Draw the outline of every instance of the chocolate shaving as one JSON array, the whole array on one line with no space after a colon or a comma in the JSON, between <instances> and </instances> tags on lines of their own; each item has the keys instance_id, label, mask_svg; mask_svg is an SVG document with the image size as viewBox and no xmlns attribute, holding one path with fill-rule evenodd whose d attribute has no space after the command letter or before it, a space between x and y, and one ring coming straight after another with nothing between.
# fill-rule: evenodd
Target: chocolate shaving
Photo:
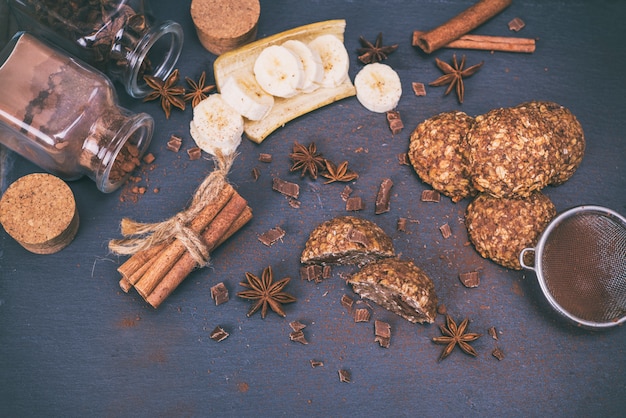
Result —
<instances>
[{"instance_id":1,"label":"chocolate shaving","mask_svg":"<svg viewBox=\"0 0 626 418\"><path fill-rule=\"evenodd\" d=\"M381 214L389 211L390 209L391 188L393 187L393 183L391 179L387 178L381 182L377 196L375 204L375 214Z\"/></svg>"},{"instance_id":2,"label":"chocolate shaving","mask_svg":"<svg viewBox=\"0 0 626 418\"><path fill-rule=\"evenodd\" d=\"M367 236L363 232L353 228L348 231L347 237L348 241L355 243L360 244L365 247L369 246L370 242Z\"/></svg>"},{"instance_id":3,"label":"chocolate shaving","mask_svg":"<svg viewBox=\"0 0 626 418\"><path fill-rule=\"evenodd\" d=\"M350 374L348 370L340 369L342 370L338 370L338 371L340 382L347 383L349 383L351 378Z\"/></svg>"},{"instance_id":4,"label":"chocolate shaving","mask_svg":"<svg viewBox=\"0 0 626 418\"><path fill-rule=\"evenodd\" d=\"M470 272L462 273L458 276L461 282L465 287L472 288L478 287L480 283L480 279L479 275L477 271L474 271Z\"/></svg>"},{"instance_id":5,"label":"chocolate shaving","mask_svg":"<svg viewBox=\"0 0 626 418\"><path fill-rule=\"evenodd\" d=\"M298 321L293 321L289 323L289 325L292 329L294 331L299 331L305 328L307 326Z\"/></svg>"},{"instance_id":6,"label":"chocolate shaving","mask_svg":"<svg viewBox=\"0 0 626 418\"><path fill-rule=\"evenodd\" d=\"M222 281L214 286L210 290L211 297L215 302L216 306L224 303L229 300L229 293L226 287Z\"/></svg>"},{"instance_id":7,"label":"chocolate shaving","mask_svg":"<svg viewBox=\"0 0 626 418\"><path fill-rule=\"evenodd\" d=\"M260 153L259 156L258 160L261 162L266 163L271 163L272 161L272 155L267 153Z\"/></svg>"},{"instance_id":8,"label":"chocolate shaving","mask_svg":"<svg viewBox=\"0 0 626 418\"><path fill-rule=\"evenodd\" d=\"M300 268L300 275L301 279L309 281L314 281L317 283L321 281L323 270L321 266L317 265L308 265Z\"/></svg>"},{"instance_id":9,"label":"chocolate shaving","mask_svg":"<svg viewBox=\"0 0 626 418\"><path fill-rule=\"evenodd\" d=\"M375 320L375 342L378 342L381 347L385 348L389 348L390 344L391 333L391 329L389 324L383 321Z\"/></svg>"},{"instance_id":10,"label":"chocolate shaving","mask_svg":"<svg viewBox=\"0 0 626 418\"><path fill-rule=\"evenodd\" d=\"M251 173L254 180L255 181L257 181L260 176L260 170L256 167L254 167Z\"/></svg>"},{"instance_id":11,"label":"chocolate shaving","mask_svg":"<svg viewBox=\"0 0 626 418\"><path fill-rule=\"evenodd\" d=\"M517 32L524 28L525 26L525 22L521 19L522 18L516 17L515 18L508 22L508 26L509 30Z\"/></svg>"},{"instance_id":12,"label":"chocolate shaving","mask_svg":"<svg viewBox=\"0 0 626 418\"><path fill-rule=\"evenodd\" d=\"M329 279L331 276L331 266L329 265L324 265L322 271L322 279Z\"/></svg>"},{"instance_id":13,"label":"chocolate shaving","mask_svg":"<svg viewBox=\"0 0 626 418\"><path fill-rule=\"evenodd\" d=\"M444 239L448 239L452 234L450 226L446 223L439 228Z\"/></svg>"},{"instance_id":14,"label":"chocolate shaving","mask_svg":"<svg viewBox=\"0 0 626 418\"><path fill-rule=\"evenodd\" d=\"M288 198L287 200L290 207L297 209L300 208L301 204L301 201L292 198Z\"/></svg>"},{"instance_id":15,"label":"chocolate shaving","mask_svg":"<svg viewBox=\"0 0 626 418\"><path fill-rule=\"evenodd\" d=\"M202 152L200 148L198 147L194 147L189 149L188 148L187 153L188 155L190 160L197 160L201 158L201 154Z\"/></svg>"},{"instance_id":16,"label":"chocolate shaving","mask_svg":"<svg viewBox=\"0 0 626 418\"><path fill-rule=\"evenodd\" d=\"M399 165L410 165L410 162L408 157L408 153L401 153L397 155Z\"/></svg>"},{"instance_id":17,"label":"chocolate shaving","mask_svg":"<svg viewBox=\"0 0 626 418\"><path fill-rule=\"evenodd\" d=\"M346 210L349 211L359 211L364 209L364 204L361 198L361 197L356 196L354 197L349 197L346 202Z\"/></svg>"},{"instance_id":18,"label":"chocolate shaving","mask_svg":"<svg viewBox=\"0 0 626 418\"><path fill-rule=\"evenodd\" d=\"M261 241L264 245L269 246L273 245L276 242L284 237L285 231L278 226L273 228L258 236L259 241Z\"/></svg>"},{"instance_id":19,"label":"chocolate shaving","mask_svg":"<svg viewBox=\"0 0 626 418\"><path fill-rule=\"evenodd\" d=\"M175 135L171 135L170 139L169 140L166 145L167 149L174 152L178 152L180 149L182 145L182 139L179 137Z\"/></svg>"},{"instance_id":20,"label":"chocolate shaving","mask_svg":"<svg viewBox=\"0 0 626 418\"><path fill-rule=\"evenodd\" d=\"M294 331L289 334L290 340L293 341L298 342L305 345L309 343L306 339L302 330L297 330L299 331Z\"/></svg>"},{"instance_id":21,"label":"chocolate shaving","mask_svg":"<svg viewBox=\"0 0 626 418\"><path fill-rule=\"evenodd\" d=\"M210 338L217 342L223 341L225 339L229 336L229 332L228 334L224 329L219 326L218 326L210 333Z\"/></svg>"},{"instance_id":22,"label":"chocolate shaving","mask_svg":"<svg viewBox=\"0 0 626 418\"><path fill-rule=\"evenodd\" d=\"M426 96L426 92L424 83L418 82L412 82L412 88L416 96Z\"/></svg>"},{"instance_id":23,"label":"chocolate shaving","mask_svg":"<svg viewBox=\"0 0 626 418\"><path fill-rule=\"evenodd\" d=\"M353 189L348 185L346 185L341 193L341 197L343 201L347 201L353 191Z\"/></svg>"},{"instance_id":24,"label":"chocolate shaving","mask_svg":"<svg viewBox=\"0 0 626 418\"><path fill-rule=\"evenodd\" d=\"M354 303L354 300L347 295L344 294L341 299L341 304L350 312Z\"/></svg>"},{"instance_id":25,"label":"chocolate shaving","mask_svg":"<svg viewBox=\"0 0 626 418\"><path fill-rule=\"evenodd\" d=\"M402 217L398 219L397 224L397 230L401 232L405 232L406 230L406 226L408 221L407 218L404 218Z\"/></svg>"},{"instance_id":26,"label":"chocolate shaving","mask_svg":"<svg viewBox=\"0 0 626 418\"><path fill-rule=\"evenodd\" d=\"M404 127L403 123L401 119L399 111L392 110L387 112L386 111L386 115L389 127L393 135L400 133Z\"/></svg>"},{"instance_id":27,"label":"chocolate shaving","mask_svg":"<svg viewBox=\"0 0 626 418\"><path fill-rule=\"evenodd\" d=\"M282 180L282 179L275 177L273 180L273 190L274 190L286 196L296 199L298 198L300 189L298 184Z\"/></svg>"},{"instance_id":28,"label":"chocolate shaving","mask_svg":"<svg viewBox=\"0 0 626 418\"><path fill-rule=\"evenodd\" d=\"M488 329L488 333L494 340L498 340L498 337L497 332L495 326L493 326Z\"/></svg>"},{"instance_id":29,"label":"chocolate shaving","mask_svg":"<svg viewBox=\"0 0 626 418\"><path fill-rule=\"evenodd\" d=\"M505 356L503 351L499 348L497 347L492 351L492 355L500 361L504 359Z\"/></svg>"},{"instance_id":30,"label":"chocolate shaving","mask_svg":"<svg viewBox=\"0 0 626 418\"><path fill-rule=\"evenodd\" d=\"M421 201L426 202L437 202L437 204L440 200L440 194L438 191L434 190L423 190L421 194Z\"/></svg>"},{"instance_id":31,"label":"chocolate shaving","mask_svg":"<svg viewBox=\"0 0 626 418\"><path fill-rule=\"evenodd\" d=\"M357 322L369 322L370 318L371 315L369 310L365 308L359 308L355 310L354 315L354 321Z\"/></svg>"},{"instance_id":32,"label":"chocolate shaving","mask_svg":"<svg viewBox=\"0 0 626 418\"><path fill-rule=\"evenodd\" d=\"M311 367L313 368L320 367L324 366L324 363L322 361L314 360L310 360Z\"/></svg>"}]
</instances>

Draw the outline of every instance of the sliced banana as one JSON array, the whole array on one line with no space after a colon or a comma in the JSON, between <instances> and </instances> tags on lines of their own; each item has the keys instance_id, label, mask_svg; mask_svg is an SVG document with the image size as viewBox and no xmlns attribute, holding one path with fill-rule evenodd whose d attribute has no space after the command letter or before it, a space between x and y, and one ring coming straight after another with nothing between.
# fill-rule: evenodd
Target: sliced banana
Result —
<instances>
[{"instance_id":1,"label":"sliced banana","mask_svg":"<svg viewBox=\"0 0 626 418\"><path fill-rule=\"evenodd\" d=\"M193 110L193 118L190 124L190 134L196 143L201 149L210 154L216 156L218 148L225 156L234 153L241 141L244 130L244 126L243 117L233 108L224 101L220 93L209 96L198 104Z\"/></svg>"},{"instance_id":2,"label":"sliced banana","mask_svg":"<svg viewBox=\"0 0 626 418\"><path fill-rule=\"evenodd\" d=\"M214 75L217 87L220 92L229 77L237 77L251 73L257 58L265 48L274 45L281 45L290 40L297 40L308 44L321 35L330 35L335 37L339 42L343 43L346 21L341 19L318 22L298 27L260 39L220 55L214 62ZM295 118L339 100L355 95L355 88L346 72L346 78L339 86L331 88L319 88L311 92L302 92L290 98L275 97L273 106L268 115L259 120L244 119L244 126L247 138L259 144L273 132Z\"/></svg>"},{"instance_id":3,"label":"sliced banana","mask_svg":"<svg viewBox=\"0 0 626 418\"><path fill-rule=\"evenodd\" d=\"M240 113L244 117L250 120L260 120L267 116L271 110L274 104L274 97L263 90L256 80L252 73L247 74L241 73L235 77L231 76L226 79L220 90L221 95L224 101Z\"/></svg>"},{"instance_id":4,"label":"sliced banana","mask_svg":"<svg viewBox=\"0 0 626 418\"><path fill-rule=\"evenodd\" d=\"M297 56L298 56L302 64L304 73L304 79L300 90L304 92L311 92L319 88L324 76L324 66L318 52L310 48L302 41L292 39L281 44Z\"/></svg>"},{"instance_id":5,"label":"sliced banana","mask_svg":"<svg viewBox=\"0 0 626 418\"><path fill-rule=\"evenodd\" d=\"M304 82L304 71L301 60L297 56L287 48L279 45L272 45L264 49L259 55L255 61L253 69L255 77L260 86L268 93L274 96L285 98L293 97L298 94Z\"/></svg>"},{"instance_id":6,"label":"sliced banana","mask_svg":"<svg viewBox=\"0 0 626 418\"><path fill-rule=\"evenodd\" d=\"M332 88L336 87L343 83L348 78L349 62L349 56L344 44L337 37L330 34L326 34L317 37L308 44L311 49L319 54L323 64L324 74L321 83L322 87Z\"/></svg>"},{"instance_id":7,"label":"sliced banana","mask_svg":"<svg viewBox=\"0 0 626 418\"><path fill-rule=\"evenodd\" d=\"M357 99L365 108L373 112L382 113L392 110L396 107L402 94L402 90L400 78L396 71L386 64L377 63L373 63L365 66L358 72L354 80Z\"/></svg>"}]
</instances>

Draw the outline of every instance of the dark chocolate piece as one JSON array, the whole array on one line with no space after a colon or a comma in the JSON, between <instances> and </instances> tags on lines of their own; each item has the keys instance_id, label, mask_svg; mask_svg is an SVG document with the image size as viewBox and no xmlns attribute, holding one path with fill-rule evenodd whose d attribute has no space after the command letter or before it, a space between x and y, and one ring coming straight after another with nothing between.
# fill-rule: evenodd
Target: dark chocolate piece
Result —
<instances>
[{"instance_id":1,"label":"dark chocolate piece","mask_svg":"<svg viewBox=\"0 0 626 418\"><path fill-rule=\"evenodd\" d=\"M425 86L423 83L417 82L412 82L412 88L416 96L425 96L426 94Z\"/></svg>"},{"instance_id":2,"label":"dark chocolate piece","mask_svg":"<svg viewBox=\"0 0 626 418\"><path fill-rule=\"evenodd\" d=\"M299 331L295 331L291 332L289 336L291 341L299 342L300 343L305 345L309 343L306 339L302 330L297 330Z\"/></svg>"},{"instance_id":3,"label":"dark chocolate piece","mask_svg":"<svg viewBox=\"0 0 626 418\"><path fill-rule=\"evenodd\" d=\"M349 311L351 311L354 303L354 300L347 295L344 294L341 299L341 304Z\"/></svg>"},{"instance_id":4,"label":"dark chocolate piece","mask_svg":"<svg viewBox=\"0 0 626 418\"><path fill-rule=\"evenodd\" d=\"M449 238L452 234L451 229L448 223L446 223L439 228L444 239L445 239Z\"/></svg>"},{"instance_id":5,"label":"dark chocolate piece","mask_svg":"<svg viewBox=\"0 0 626 418\"><path fill-rule=\"evenodd\" d=\"M309 281L315 281L316 283L321 281L323 270L320 265L308 265L300 267L300 275L302 279Z\"/></svg>"},{"instance_id":6,"label":"dark chocolate piece","mask_svg":"<svg viewBox=\"0 0 626 418\"><path fill-rule=\"evenodd\" d=\"M229 336L229 332L228 334L224 329L219 326L218 326L210 333L210 338L217 342L223 341L225 339Z\"/></svg>"},{"instance_id":7,"label":"dark chocolate piece","mask_svg":"<svg viewBox=\"0 0 626 418\"><path fill-rule=\"evenodd\" d=\"M211 297L215 302L216 306L224 303L229 300L229 293L226 287L222 281L214 286L210 290Z\"/></svg>"},{"instance_id":8,"label":"dark chocolate piece","mask_svg":"<svg viewBox=\"0 0 626 418\"><path fill-rule=\"evenodd\" d=\"M273 245L277 241L282 239L285 235L285 231L278 226L271 229L260 235L258 238L264 245L269 246Z\"/></svg>"},{"instance_id":9,"label":"dark chocolate piece","mask_svg":"<svg viewBox=\"0 0 626 418\"><path fill-rule=\"evenodd\" d=\"M369 310L365 308L357 308L354 313L354 321L357 322L369 322L370 318L371 315Z\"/></svg>"},{"instance_id":10,"label":"dark chocolate piece","mask_svg":"<svg viewBox=\"0 0 626 418\"><path fill-rule=\"evenodd\" d=\"M179 137L175 135L171 135L171 136L166 146L168 150L175 152L179 151L182 145L182 139Z\"/></svg>"},{"instance_id":11,"label":"dark chocolate piece","mask_svg":"<svg viewBox=\"0 0 626 418\"><path fill-rule=\"evenodd\" d=\"M273 180L273 190L274 190L286 196L296 199L298 198L300 189L298 184L282 180L282 179L275 177Z\"/></svg>"},{"instance_id":12,"label":"dark chocolate piece","mask_svg":"<svg viewBox=\"0 0 626 418\"><path fill-rule=\"evenodd\" d=\"M393 135L400 133L404 127L403 123L401 119L399 111L392 110L387 112L386 111L386 115L389 127Z\"/></svg>"},{"instance_id":13,"label":"dark chocolate piece","mask_svg":"<svg viewBox=\"0 0 626 418\"><path fill-rule=\"evenodd\" d=\"M201 158L202 152L200 148L198 147L195 147L188 149L187 152L188 155L190 160L197 160Z\"/></svg>"},{"instance_id":14,"label":"dark chocolate piece","mask_svg":"<svg viewBox=\"0 0 626 418\"><path fill-rule=\"evenodd\" d=\"M389 211L390 209L391 188L393 187L393 183L391 179L386 178L382 180L380 185L375 204L375 214L381 214Z\"/></svg>"},{"instance_id":15,"label":"dark chocolate piece","mask_svg":"<svg viewBox=\"0 0 626 418\"><path fill-rule=\"evenodd\" d=\"M478 287L480 283L480 279L479 275L477 271L474 271L470 272L462 273L458 276L461 282L465 287L472 288Z\"/></svg>"},{"instance_id":16,"label":"dark chocolate piece","mask_svg":"<svg viewBox=\"0 0 626 418\"><path fill-rule=\"evenodd\" d=\"M349 211L359 211L364 209L364 205L362 200L361 197L355 196L357 197L349 197L346 202L346 210Z\"/></svg>"},{"instance_id":17,"label":"dark chocolate piece","mask_svg":"<svg viewBox=\"0 0 626 418\"><path fill-rule=\"evenodd\" d=\"M260 153L259 156L258 160L261 162L266 163L271 163L272 161L272 155L267 153Z\"/></svg>"},{"instance_id":18,"label":"dark chocolate piece","mask_svg":"<svg viewBox=\"0 0 626 418\"><path fill-rule=\"evenodd\" d=\"M340 382L347 383L349 383L351 379L351 377L349 371L344 369L342 369L338 371Z\"/></svg>"},{"instance_id":19,"label":"dark chocolate piece","mask_svg":"<svg viewBox=\"0 0 626 418\"><path fill-rule=\"evenodd\" d=\"M421 196L421 201L426 202L439 202L440 200L440 194L438 191L434 190L423 190Z\"/></svg>"}]
</instances>

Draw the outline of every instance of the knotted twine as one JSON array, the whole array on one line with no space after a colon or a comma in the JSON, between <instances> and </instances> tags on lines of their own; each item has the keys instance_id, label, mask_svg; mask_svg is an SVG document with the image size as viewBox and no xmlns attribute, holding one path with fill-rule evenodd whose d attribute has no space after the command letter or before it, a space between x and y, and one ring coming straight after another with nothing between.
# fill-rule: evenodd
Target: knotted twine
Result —
<instances>
[{"instance_id":1,"label":"knotted twine","mask_svg":"<svg viewBox=\"0 0 626 418\"><path fill-rule=\"evenodd\" d=\"M178 239L185 247L196 263L201 267L208 265L210 258L209 250L201 238L200 233L196 233L187 226L199 213L202 209L211 204L216 199L222 188L228 184L227 175L236 157L235 153L224 155L220 152L214 157L215 169L203 181L196 190L188 207L170 218L161 222L153 223L143 223L134 221L124 217L120 224L122 234L125 238L109 241L109 250L119 255L131 255L168 241Z\"/></svg>"}]
</instances>

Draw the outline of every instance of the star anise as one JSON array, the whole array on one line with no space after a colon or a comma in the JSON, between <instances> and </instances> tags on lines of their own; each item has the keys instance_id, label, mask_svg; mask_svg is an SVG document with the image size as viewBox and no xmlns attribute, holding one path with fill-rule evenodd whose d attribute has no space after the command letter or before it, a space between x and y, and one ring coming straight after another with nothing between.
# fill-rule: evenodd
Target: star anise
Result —
<instances>
[{"instance_id":1,"label":"star anise","mask_svg":"<svg viewBox=\"0 0 626 418\"><path fill-rule=\"evenodd\" d=\"M289 282L290 278L285 278L277 282L273 282L273 274L271 266L267 266L264 270L260 279L256 276L246 271L247 283L241 282L240 285L248 289L237 293L237 296L246 299L257 301L247 313L248 318L252 315L261 307L261 317L265 318L268 305L276 313L283 317L287 316L280 305L295 302L296 298L289 294L282 291Z\"/></svg>"},{"instance_id":2,"label":"star anise","mask_svg":"<svg viewBox=\"0 0 626 418\"><path fill-rule=\"evenodd\" d=\"M383 41L382 32L378 34L378 35L374 44L368 41L362 36L360 36L359 40L363 48L357 48L357 53L359 54L358 58L362 63L367 64L381 61L385 59L398 48L398 44L387 46L383 46Z\"/></svg>"},{"instance_id":3,"label":"star anise","mask_svg":"<svg viewBox=\"0 0 626 418\"><path fill-rule=\"evenodd\" d=\"M160 98L162 108L168 120L171 112L171 107L174 106L182 110L185 110L185 103L183 97L185 91L184 87L177 85L179 78L179 72L176 68L165 80L149 75L145 75L144 79L149 87L154 90L150 94L143 99L144 102L158 99Z\"/></svg>"},{"instance_id":4,"label":"star anise","mask_svg":"<svg viewBox=\"0 0 626 418\"><path fill-rule=\"evenodd\" d=\"M317 151L315 143L311 142L308 147L298 143L299 142L294 142L293 151L289 156L293 162L290 171L296 171L301 170L301 178L308 174L313 179L317 179L319 170L324 168L324 158Z\"/></svg>"},{"instance_id":5,"label":"star anise","mask_svg":"<svg viewBox=\"0 0 626 418\"><path fill-rule=\"evenodd\" d=\"M354 180L358 178L358 174L348 169L348 161L343 162L337 166L329 160L325 160L326 172L321 173L322 176L328 179L324 184L328 184L336 181L341 182L348 182Z\"/></svg>"},{"instance_id":6,"label":"star anise","mask_svg":"<svg viewBox=\"0 0 626 418\"><path fill-rule=\"evenodd\" d=\"M451 354L457 344L461 349L461 350L470 355L477 356L477 353L469 343L469 342L477 340L482 334L470 333L466 333L469 321L467 318L457 325L450 315L446 315L446 321L447 327L440 325L441 332L444 336L431 338L433 342L439 344L447 344L440 356L438 361L441 361Z\"/></svg>"},{"instance_id":7,"label":"star anise","mask_svg":"<svg viewBox=\"0 0 626 418\"><path fill-rule=\"evenodd\" d=\"M463 54L460 64L457 61L456 54L453 54L453 66L435 57L437 67L445 74L429 84L431 86L442 86L448 84L448 87L445 92L445 95L449 94L452 90L452 89L456 87L456 93L459 103L463 103L464 97L464 85L463 78L469 77L477 72L484 63L483 62L464 69L466 56Z\"/></svg>"},{"instance_id":8,"label":"star anise","mask_svg":"<svg viewBox=\"0 0 626 418\"><path fill-rule=\"evenodd\" d=\"M203 71L197 83L193 80L186 76L185 79L190 88L190 91L184 95L184 101L191 101L192 107L194 107L207 97L207 95L215 89L215 85L205 85L206 79L206 73L207 72Z\"/></svg>"}]
</instances>

